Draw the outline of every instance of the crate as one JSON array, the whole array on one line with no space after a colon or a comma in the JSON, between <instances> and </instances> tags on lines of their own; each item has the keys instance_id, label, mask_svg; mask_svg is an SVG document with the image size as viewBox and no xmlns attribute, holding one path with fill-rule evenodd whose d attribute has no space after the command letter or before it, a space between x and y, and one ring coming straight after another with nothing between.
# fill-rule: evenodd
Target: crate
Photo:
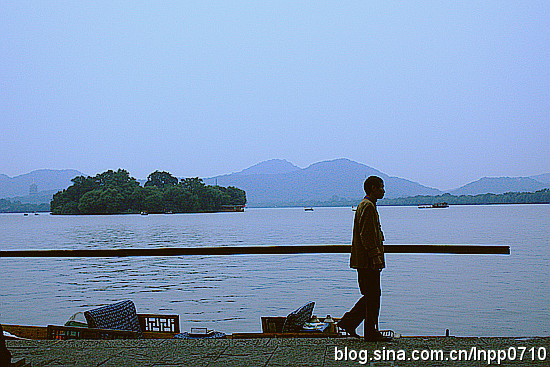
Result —
<instances>
[{"instance_id":1,"label":"crate","mask_svg":"<svg viewBox=\"0 0 550 367\"><path fill-rule=\"evenodd\" d=\"M286 320L286 317L261 317L262 328L262 332L265 333L282 333L283 327Z\"/></svg>"}]
</instances>

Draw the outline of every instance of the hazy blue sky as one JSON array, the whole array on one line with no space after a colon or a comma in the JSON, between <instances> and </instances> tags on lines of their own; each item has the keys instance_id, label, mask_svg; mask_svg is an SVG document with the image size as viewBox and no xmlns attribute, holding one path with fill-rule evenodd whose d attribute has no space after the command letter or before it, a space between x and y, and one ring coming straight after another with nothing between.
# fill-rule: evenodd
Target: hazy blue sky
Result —
<instances>
[{"instance_id":1,"label":"hazy blue sky","mask_svg":"<svg viewBox=\"0 0 550 367\"><path fill-rule=\"evenodd\" d=\"M282 158L304 167L317 161L346 157L390 174L442 189L454 188L484 176L527 176L550 171L550 0L517 1L249 1L0 1L0 172L12 176L43 168L73 168L92 175L108 169L126 168L134 177L143 178L156 169L167 170L178 176L210 176L238 171L266 159Z\"/></svg>"}]
</instances>

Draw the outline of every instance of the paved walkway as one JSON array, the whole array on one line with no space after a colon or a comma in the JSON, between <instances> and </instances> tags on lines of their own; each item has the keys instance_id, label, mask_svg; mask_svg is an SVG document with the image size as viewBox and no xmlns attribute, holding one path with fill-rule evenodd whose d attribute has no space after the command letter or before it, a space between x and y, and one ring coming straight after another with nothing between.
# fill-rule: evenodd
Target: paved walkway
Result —
<instances>
[{"instance_id":1,"label":"paved walkway","mask_svg":"<svg viewBox=\"0 0 550 367\"><path fill-rule=\"evenodd\" d=\"M479 354L479 358L509 354L512 358L516 354L514 362L507 358L502 360L500 365L509 366L550 366L550 337L536 338L474 338L452 337L403 337L388 343L369 343L350 338L326 339L233 339L211 340L127 340L105 341L79 340L63 341L33 340L6 341L14 358L25 358L33 367L50 366L141 366L191 366L195 367L232 366L331 366L488 366L487 360L451 361L451 350L465 350L469 353ZM427 360L413 361L413 357L428 357ZM376 351L383 360L376 361ZM413 355L413 350L426 351ZM518 360L523 350L523 360ZM497 365L497 361L493 360L491 365ZM437 356L442 353L443 361ZM435 354L430 358L429 353ZM537 359L545 357L543 361Z\"/></svg>"}]
</instances>

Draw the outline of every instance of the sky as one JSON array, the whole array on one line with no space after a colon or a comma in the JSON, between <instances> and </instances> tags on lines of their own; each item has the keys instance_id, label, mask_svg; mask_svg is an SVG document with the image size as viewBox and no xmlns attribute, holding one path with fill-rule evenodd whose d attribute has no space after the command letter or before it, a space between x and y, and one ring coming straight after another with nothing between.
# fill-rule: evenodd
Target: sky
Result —
<instances>
[{"instance_id":1,"label":"sky","mask_svg":"<svg viewBox=\"0 0 550 367\"><path fill-rule=\"evenodd\" d=\"M302 167L324 160L347 158L396 176L444 190L458 187L482 177L527 176L550 172L550 2L501 0L467 1L276 1L43 1L5 0L0 5L0 172L12 177L38 169L76 169L91 176L109 169L125 168L133 177L144 178L155 170L166 170L179 177L207 177L239 171L267 159L284 159Z\"/></svg>"}]
</instances>

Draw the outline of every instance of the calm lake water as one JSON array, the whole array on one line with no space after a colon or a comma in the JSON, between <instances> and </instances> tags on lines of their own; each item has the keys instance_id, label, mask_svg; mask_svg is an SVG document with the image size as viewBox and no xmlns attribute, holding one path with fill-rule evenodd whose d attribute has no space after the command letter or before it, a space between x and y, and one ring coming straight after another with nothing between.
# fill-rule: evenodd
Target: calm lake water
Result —
<instances>
[{"instance_id":1,"label":"calm lake water","mask_svg":"<svg viewBox=\"0 0 550 367\"><path fill-rule=\"evenodd\" d=\"M345 254L321 254L317 255L261 255L78 259L0 258L0 323L33 325L62 324L74 313L125 299L132 299L140 313L175 313L180 315L182 330L203 326L228 333L261 331L260 316L284 316L310 300L316 302L314 314L340 316L352 306L359 297L355 271L349 268L349 256ZM448 328L456 336L550 336L550 205L496 205L492 206L452 206L446 209L418 209L414 207L378 207L387 244L495 244L511 246L511 255L431 255L387 254L387 267L382 273L382 298L380 327L392 329L404 335L443 335ZM243 213L100 216L66 216L7 214L0 215L0 249L77 249L142 247L319 244L350 243L353 215L351 208L317 208L311 213L299 208L283 209L248 209Z\"/></svg>"}]
</instances>

